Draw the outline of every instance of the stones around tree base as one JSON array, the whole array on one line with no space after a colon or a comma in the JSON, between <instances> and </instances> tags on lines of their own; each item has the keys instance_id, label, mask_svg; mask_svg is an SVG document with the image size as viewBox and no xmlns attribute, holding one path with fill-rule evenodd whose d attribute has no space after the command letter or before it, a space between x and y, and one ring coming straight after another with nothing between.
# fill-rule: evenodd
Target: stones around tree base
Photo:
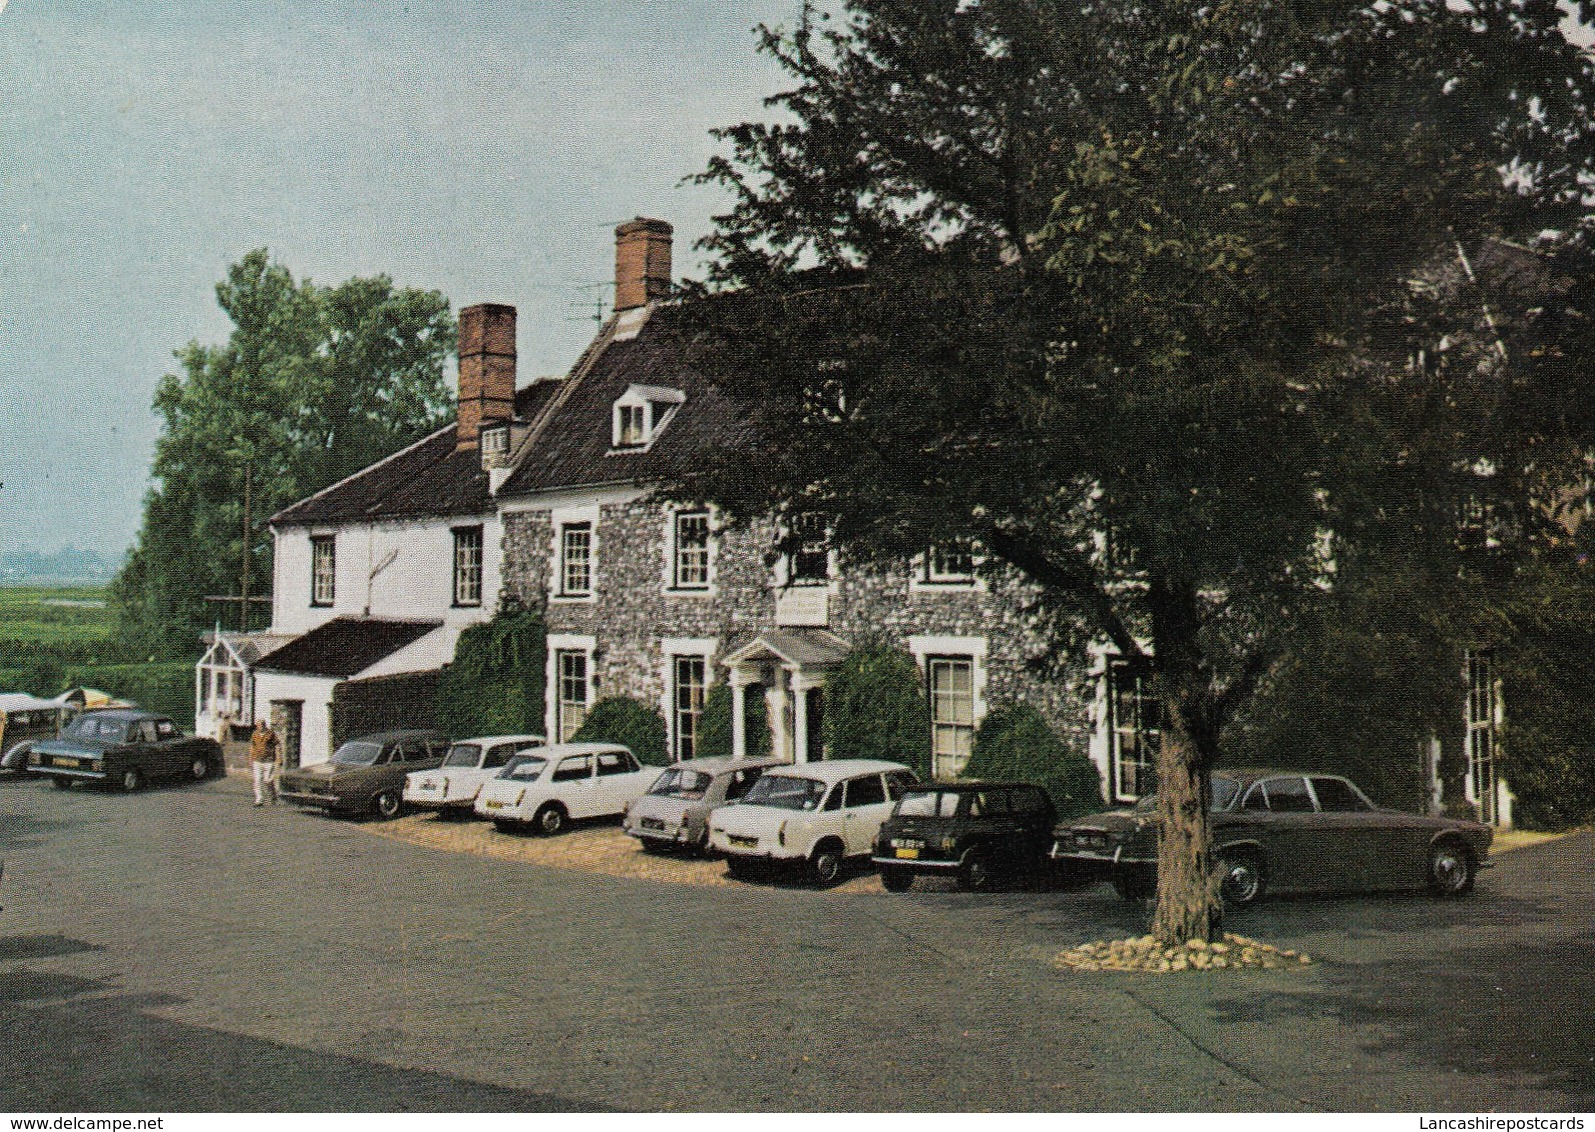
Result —
<instances>
[{"instance_id":1,"label":"stones around tree base","mask_svg":"<svg viewBox=\"0 0 1595 1132\"><path fill-rule=\"evenodd\" d=\"M1115 940L1086 943L1058 954L1052 961L1057 968L1087 971L1127 971L1147 973L1171 973L1180 971L1232 969L1299 969L1314 962L1309 954L1277 947L1226 932L1221 941L1190 940L1186 944L1166 947L1159 945L1152 935Z\"/></svg>"}]
</instances>

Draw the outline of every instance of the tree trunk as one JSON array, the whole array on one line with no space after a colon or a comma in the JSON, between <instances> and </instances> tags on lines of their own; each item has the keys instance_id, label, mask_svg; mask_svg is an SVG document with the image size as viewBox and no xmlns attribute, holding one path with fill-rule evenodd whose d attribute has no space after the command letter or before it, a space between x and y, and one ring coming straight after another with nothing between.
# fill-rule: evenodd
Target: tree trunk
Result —
<instances>
[{"instance_id":1,"label":"tree trunk","mask_svg":"<svg viewBox=\"0 0 1595 1132\"><path fill-rule=\"evenodd\" d=\"M1157 899L1151 934L1164 946L1180 945L1191 939L1209 940L1219 931L1223 907L1211 865L1211 830L1208 807L1210 764L1185 722L1184 696L1177 693L1165 699L1168 705L1158 757L1158 806L1159 842Z\"/></svg>"}]
</instances>

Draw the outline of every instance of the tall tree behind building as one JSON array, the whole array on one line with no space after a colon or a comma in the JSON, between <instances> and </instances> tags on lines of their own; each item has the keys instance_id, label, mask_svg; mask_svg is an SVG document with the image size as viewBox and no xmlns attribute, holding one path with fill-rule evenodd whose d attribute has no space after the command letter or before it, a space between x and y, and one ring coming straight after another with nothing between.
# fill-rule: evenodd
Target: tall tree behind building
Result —
<instances>
[{"instance_id":1,"label":"tall tree behind building","mask_svg":"<svg viewBox=\"0 0 1595 1132\"><path fill-rule=\"evenodd\" d=\"M332 483L423 436L444 422L451 404L443 370L455 347L456 326L448 301L440 292L395 287L388 277L353 278L332 288L299 279L259 248L232 265L216 289L219 304L235 325L225 345L191 342L176 353L181 371L162 378L153 404L162 421L140 535L110 590L120 637L141 654L183 656L195 650L198 635L219 620L227 627L240 625L239 603L208 603L205 596L266 595L272 578L271 546L265 520L283 506Z\"/></svg>"}]
</instances>

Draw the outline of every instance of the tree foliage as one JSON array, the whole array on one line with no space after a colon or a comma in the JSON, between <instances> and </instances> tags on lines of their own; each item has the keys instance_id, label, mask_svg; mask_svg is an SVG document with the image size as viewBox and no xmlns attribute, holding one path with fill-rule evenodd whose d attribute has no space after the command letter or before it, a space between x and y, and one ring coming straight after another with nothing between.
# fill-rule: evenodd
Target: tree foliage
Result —
<instances>
[{"instance_id":1,"label":"tree foliage","mask_svg":"<svg viewBox=\"0 0 1595 1132\"><path fill-rule=\"evenodd\" d=\"M897 762L909 766L922 778L930 778L930 720L926 697L913 656L885 645L867 644L855 649L829 673L824 692L823 732L827 757L834 759L871 759Z\"/></svg>"},{"instance_id":2,"label":"tree foliage","mask_svg":"<svg viewBox=\"0 0 1595 1132\"><path fill-rule=\"evenodd\" d=\"M1151 655L1167 713L1159 759L1161 840L1156 934L1167 943L1213 932L1219 915L1203 797L1223 740L1282 656L1334 614L1335 594L1393 559L1450 599L1455 578L1487 577L1494 599L1515 584L1514 563L1547 547L1562 487L1582 480L1592 409L1578 382L1591 278L1582 204L1591 167L1591 66L1560 34L1555 5L1504 0L1316 4L1064 3L1047 0L846 0L832 17L809 5L793 31L765 31L762 45L794 79L773 102L781 121L733 126L703 179L729 187L735 201L704 245L715 256L705 301L687 306L683 332L698 361L780 444L721 454L691 486L739 519L792 508L830 513L836 536L857 559L897 559L935 541L978 538L994 569L1016 570L1035 587L1059 651L1093 636L1126 655ZM1472 269L1484 251L1530 242L1550 228L1562 237L1516 290ZM1486 515L1487 540L1458 538L1460 513Z\"/></svg>"},{"instance_id":3,"label":"tree foliage","mask_svg":"<svg viewBox=\"0 0 1595 1132\"><path fill-rule=\"evenodd\" d=\"M546 668L546 631L538 612L518 610L502 611L490 621L467 627L459 636L453 661L444 669L438 685L436 709L437 725L453 738L507 734L540 734L544 727Z\"/></svg>"},{"instance_id":4,"label":"tree foliage","mask_svg":"<svg viewBox=\"0 0 1595 1132\"><path fill-rule=\"evenodd\" d=\"M234 327L225 345L190 343L175 353L181 369L161 380L153 404L162 421L140 535L109 593L121 635L149 654L180 655L193 651L198 634L218 620L237 625L237 609L207 605L204 595L238 595L245 561L244 500L249 495L250 593L269 593L272 568L266 521L275 511L360 469L437 428L446 418L450 404L443 366L454 350L456 329L447 299L438 292L396 287L388 277L355 278L329 288L299 278L259 248L231 265L215 291Z\"/></svg>"},{"instance_id":5,"label":"tree foliage","mask_svg":"<svg viewBox=\"0 0 1595 1132\"><path fill-rule=\"evenodd\" d=\"M572 741L612 742L626 746L644 765L663 766L669 763L665 722L658 712L641 701L623 696L603 698L595 703L582 724L572 737Z\"/></svg>"},{"instance_id":6,"label":"tree foliage","mask_svg":"<svg viewBox=\"0 0 1595 1132\"><path fill-rule=\"evenodd\" d=\"M991 710L976 732L972 754L963 774L968 778L1028 782L1043 786L1051 798L1061 818L1075 817L1101 808L1102 800L1101 778L1096 768L1084 754L1065 745L1036 709L1027 705L1005 705Z\"/></svg>"}]
</instances>

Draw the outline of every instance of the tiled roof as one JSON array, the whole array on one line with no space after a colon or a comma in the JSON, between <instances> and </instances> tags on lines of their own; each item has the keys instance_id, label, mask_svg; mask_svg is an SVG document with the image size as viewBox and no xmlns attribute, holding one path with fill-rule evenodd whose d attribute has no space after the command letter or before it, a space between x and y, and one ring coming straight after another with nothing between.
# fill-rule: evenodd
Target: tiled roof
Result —
<instances>
[{"instance_id":1,"label":"tiled roof","mask_svg":"<svg viewBox=\"0 0 1595 1132\"><path fill-rule=\"evenodd\" d=\"M270 520L277 526L345 523L384 519L404 519L488 514L494 509L487 476L477 451L456 451L456 427L451 424L415 444L279 512ZM561 383L541 380L516 392L516 416L529 420L541 412Z\"/></svg>"},{"instance_id":2,"label":"tiled roof","mask_svg":"<svg viewBox=\"0 0 1595 1132\"><path fill-rule=\"evenodd\" d=\"M355 675L439 627L441 620L409 621L362 618L335 618L260 658L255 667L260 670L291 674L344 678Z\"/></svg>"},{"instance_id":3,"label":"tiled roof","mask_svg":"<svg viewBox=\"0 0 1595 1132\"><path fill-rule=\"evenodd\" d=\"M613 483L658 482L690 467L693 455L703 449L750 441L753 433L745 413L729 398L715 389L709 380L682 364L673 337L665 332L673 312L669 306L655 308L635 337L613 336L613 323L567 379L563 395L551 403L543 421L534 428L525 457L500 491L501 495ZM612 406L631 385L664 387L685 393L685 401L649 449L612 452Z\"/></svg>"}]
</instances>

